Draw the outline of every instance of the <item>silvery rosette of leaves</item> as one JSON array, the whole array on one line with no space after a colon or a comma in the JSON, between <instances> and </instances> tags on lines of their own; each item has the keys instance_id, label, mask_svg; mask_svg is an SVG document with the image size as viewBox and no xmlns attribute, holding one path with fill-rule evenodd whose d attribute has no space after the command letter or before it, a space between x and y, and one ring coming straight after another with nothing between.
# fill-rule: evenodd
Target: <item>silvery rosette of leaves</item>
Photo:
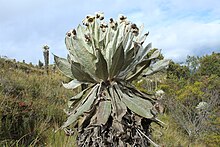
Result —
<instances>
[{"instance_id":1,"label":"silvery rosette of leaves","mask_svg":"<svg viewBox=\"0 0 220 147\"><path fill-rule=\"evenodd\" d=\"M72 79L69 83L62 84L66 89L74 89L83 84L88 84L89 86L76 95L70 98L68 102L68 118L61 128L67 131L70 126L77 128L78 132L78 145L101 146L141 145L145 145L150 141L149 134L149 124L153 121L157 121L153 107L154 107L155 101L152 96L142 92L137 89L132 85L132 81L136 80L138 77L151 75L163 69L168 65L169 60L164 59L159 61L160 50L155 50L152 52L151 42L144 47L144 43L149 33L143 33L144 28L143 25L139 27L135 24L130 22L125 16L120 15L117 21L111 18L108 23L105 22L103 13L96 13L96 16L88 15L83 21L83 25L79 25L76 29L71 30L66 34L65 41L68 52L67 59L54 56L57 67L63 74Z\"/></svg>"}]
</instances>

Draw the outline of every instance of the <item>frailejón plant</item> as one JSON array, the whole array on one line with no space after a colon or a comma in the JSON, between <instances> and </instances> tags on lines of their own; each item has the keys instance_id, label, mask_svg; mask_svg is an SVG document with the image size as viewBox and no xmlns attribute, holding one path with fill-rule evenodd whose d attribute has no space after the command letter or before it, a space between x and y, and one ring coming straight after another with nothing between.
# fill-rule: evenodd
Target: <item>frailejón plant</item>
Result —
<instances>
[{"instance_id":1,"label":"frailej\u00f3n plant","mask_svg":"<svg viewBox=\"0 0 220 147\"><path fill-rule=\"evenodd\" d=\"M49 66L48 68L49 62L49 46L48 45L44 45L43 48L43 53L45 64L45 70L48 75L49 72Z\"/></svg>"},{"instance_id":2,"label":"frailej\u00f3n plant","mask_svg":"<svg viewBox=\"0 0 220 147\"><path fill-rule=\"evenodd\" d=\"M77 28L67 32L65 39L66 46L69 52L67 59L55 56L55 62L58 68L63 74L72 79L72 81L62 85L68 89L74 89L85 83L90 86L68 100L68 120L60 127L68 132L68 128L72 127L77 128L78 134L77 142L78 146L147 146L149 142L153 143L149 137L149 126L152 121L157 121L153 108L155 101L151 96L136 89L131 83L134 80L139 76L147 76L155 73L167 66L169 60L160 60L156 58L161 54L157 49L148 57L151 48L151 44L144 46L143 45L148 33L142 35L143 26L137 27L137 25L128 21L126 17L121 14L117 21L111 18L109 23L105 23L103 13L96 13L96 16L88 15L83 21L83 26L79 24Z\"/></svg>"}]
</instances>

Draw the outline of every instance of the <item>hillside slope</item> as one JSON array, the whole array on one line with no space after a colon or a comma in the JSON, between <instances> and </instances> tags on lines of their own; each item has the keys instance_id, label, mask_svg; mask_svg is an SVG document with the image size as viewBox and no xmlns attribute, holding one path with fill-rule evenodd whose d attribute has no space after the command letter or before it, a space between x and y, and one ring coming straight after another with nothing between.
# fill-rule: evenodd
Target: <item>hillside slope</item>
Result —
<instances>
[{"instance_id":1,"label":"hillside slope","mask_svg":"<svg viewBox=\"0 0 220 147\"><path fill-rule=\"evenodd\" d=\"M26 146L30 145L35 146L41 146L46 144L50 144L52 146L59 142L63 142L66 138L66 136L60 132L55 135L53 130L59 129L58 128L66 118L66 115L63 110L66 106L66 101L69 97L73 95L73 91L64 89L61 82L70 80L59 74L59 72L50 72L48 76L45 74L43 69L40 69L36 66L30 65L23 63L16 62L11 60L0 58L0 146ZM57 142L54 139L56 138Z\"/></svg>"}]
</instances>

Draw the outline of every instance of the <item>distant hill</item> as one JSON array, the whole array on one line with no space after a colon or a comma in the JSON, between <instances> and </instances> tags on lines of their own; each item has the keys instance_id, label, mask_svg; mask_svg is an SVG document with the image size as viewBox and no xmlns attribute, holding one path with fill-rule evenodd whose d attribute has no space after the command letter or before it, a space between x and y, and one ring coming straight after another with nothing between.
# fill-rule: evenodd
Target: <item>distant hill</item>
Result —
<instances>
[{"instance_id":1,"label":"distant hill","mask_svg":"<svg viewBox=\"0 0 220 147\"><path fill-rule=\"evenodd\" d=\"M1 56L0 59L0 68L5 68L13 70L17 69L21 70L26 73L34 73L43 74L44 72L44 67L39 67L38 65L34 65L31 63L25 63L25 61L21 62L17 61L14 59L10 59L6 56ZM51 70L52 69L54 65L50 65Z\"/></svg>"}]
</instances>

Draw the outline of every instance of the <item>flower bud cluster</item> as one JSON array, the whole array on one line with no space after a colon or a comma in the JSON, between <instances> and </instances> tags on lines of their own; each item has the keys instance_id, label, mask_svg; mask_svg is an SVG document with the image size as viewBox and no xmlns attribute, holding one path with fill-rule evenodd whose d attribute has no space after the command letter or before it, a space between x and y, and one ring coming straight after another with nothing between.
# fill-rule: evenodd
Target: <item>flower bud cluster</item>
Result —
<instances>
[{"instance_id":1,"label":"flower bud cluster","mask_svg":"<svg viewBox=\"0 0 220 147\"><path fill-rule=\"evenodd\" d=\"M105 32L108 27L108 24L104 23L106 22L101 22L100 27L103 33L104 32Z\"/></svg>"},{"instance_id":2,"label":"flower bud cluster","mask_svg":"<svg viewBox=\"0 0 220 147\"><path fill-rule=\"evenodd\" d=\"M136 24L131 24L131 32L136 36L138 36L139 32L139 29Z\"/></svg>"},{"instance_id":3,"label":"flower bud cluster","mask_svg":"<svg viewBox=\"0 0 220 147\"><path fill-rule=\"evenodd\" d=\"M73 29L71 30L66 33L66 36L70 38L70 37L74 37L72 38L76 39L77 34L75 29Z\"/></svg>"}]
</instances>

